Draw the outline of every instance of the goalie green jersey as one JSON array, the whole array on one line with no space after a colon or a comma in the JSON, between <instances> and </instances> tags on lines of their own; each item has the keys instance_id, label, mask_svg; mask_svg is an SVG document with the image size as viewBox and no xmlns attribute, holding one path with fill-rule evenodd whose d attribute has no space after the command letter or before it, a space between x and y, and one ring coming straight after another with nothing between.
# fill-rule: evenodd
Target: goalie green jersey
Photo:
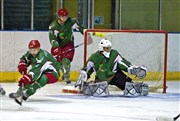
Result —
<instances>
[{"instance_id":1,"label":"goalie green jersey","mask_svg":"<svg viewBox=\"0 0 180 121\"><path fill-rule=\"evenodd\" d=\"M109 82L113 77L118 70L119 70L127 72L128 67L132 64L124 58L119 54L117 50L112 49L110 53L110 57L108 58L106 58L103 54L98 51L95 53L91 55L83 69L86 70L86 71L89 77L94 71L96 75L96 77L97 79L101 81L107 81Z\"/></svg>"},{"instance_id":2,"label":"goalie green jersey","mask_svg":"<svg viewBox=\"0 0 180 121\"><path fill-rule=\"evenodd\" d=\"M59 78L60 71L60 67L59 64L53 56L45 50L41 49L40 50L36 56L34 58L33 55L28 51L19 59L22 60L25 62L26 62L27 66L31 66L31 67L28 73L32 76L32 80L37 80L41 77L43 73L51 72L55 77Z\"/></svg>"},{"instance_id":3,"label":"goalie green jersey","mask_svg":"<svg viewBox=\"0 0 180 121\"><path fill-rule=\"evenodd\" d=\"M64 24L65 25L60 25L58 22L58 20L53 21L50 25L49 28L49 35L50 43L51 43L53 47L57 47L57 45L53 45L53 42L56 41L58 42L60 47L62 47L69 43L69 42L74 41L73 30L75 30L79 31L83 34L84 29L82 25L81 27L81 24L74 18L72 18L68 17L68 18Z\"/></svg>"}]
</instances>

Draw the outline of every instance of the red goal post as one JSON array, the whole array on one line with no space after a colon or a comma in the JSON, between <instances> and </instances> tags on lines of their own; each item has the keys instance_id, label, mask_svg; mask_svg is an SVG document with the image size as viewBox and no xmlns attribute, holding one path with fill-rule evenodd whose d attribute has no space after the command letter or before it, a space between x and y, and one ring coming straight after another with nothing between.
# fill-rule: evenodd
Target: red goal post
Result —
<instances>
[{"instance_id":1,"label":"red goal post","mask_svg":"<svg viewBox=\"0 0 180 121\"><path fill-rule=\"evenodd\" d=\"M90 55L98 50L98 45L101 39L105 38L109 39L112 43L112 48L117 49L123 57L130 61L132 64L137 65L146 65L148 68L147 77L139 81L147 82L150 86L149 90L156 91L160 91L164 93L166 93L166 87L167 89L166 82L167 60L167 55L168 37L168 33L167 31L159 30L121 30L101 29L87 29L84 33L84 65L90 56ZM88 34L90 34L93 40L92 44L88 45L87 46L87 42ZM132 77L133 79L138 81L138 79L134 77ZM93 34L96 33L98 34Z\"/></svg>"}]
</instances>

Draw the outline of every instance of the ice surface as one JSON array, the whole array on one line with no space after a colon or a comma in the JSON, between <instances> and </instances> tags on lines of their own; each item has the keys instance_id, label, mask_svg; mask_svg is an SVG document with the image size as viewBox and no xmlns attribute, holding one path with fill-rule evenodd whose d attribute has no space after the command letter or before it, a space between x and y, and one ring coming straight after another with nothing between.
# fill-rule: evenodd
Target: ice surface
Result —
<instances>
[{"instance_id":1,"label":"ice surface","mask_svg":"<svg viewBox=\"0 0 180 121\"><path fill-rule=\"evenodd\" d=\"M0 121L10 120L14 121L18 120L27 121L27 120L32 121L48 121L53 120L64 121L68 120L69 121L108 121L106 120L113 121L117 120L120 121L155 121L157 116L175 117L180 111L180 94L179 81L167 81L168 89L166 94L158 93L150 93L148 96L132 98L123 97L121 96L122 92L116 91L111 91L111 95L108 97L90 97L79 94L62 93L61 90L64 87L65 83L59 83L48 85L37 91L37 93L31 97L25 102L23 102L23 106L20 106L13 101L15 100L9 99L7 95L11 92L15 92L17 88L17 83L2 83L2 85L6 91L6 96L0 96Z\"/></svg>"}]
</instances>

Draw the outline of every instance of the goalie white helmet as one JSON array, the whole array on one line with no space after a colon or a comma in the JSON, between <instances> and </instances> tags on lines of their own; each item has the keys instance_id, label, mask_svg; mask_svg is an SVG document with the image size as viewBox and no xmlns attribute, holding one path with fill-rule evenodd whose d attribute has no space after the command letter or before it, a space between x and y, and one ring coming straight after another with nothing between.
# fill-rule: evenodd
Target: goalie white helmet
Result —
<instances>
[{"instance_id":1,"label":"goalie white helmet","mask_svg":"<svg viewBox=\"0 0 180 121\"><path fill-rule=\"evenodd\" d=\"M108 58L109 58L110 54L110 49L109 51L105 51L104 48L104 47L108 48L109 46L111 49L112 44L111 43L108 39L102 39L99 44L99 51L103 52L103 55Z\"/></svg>"}]
</instances>

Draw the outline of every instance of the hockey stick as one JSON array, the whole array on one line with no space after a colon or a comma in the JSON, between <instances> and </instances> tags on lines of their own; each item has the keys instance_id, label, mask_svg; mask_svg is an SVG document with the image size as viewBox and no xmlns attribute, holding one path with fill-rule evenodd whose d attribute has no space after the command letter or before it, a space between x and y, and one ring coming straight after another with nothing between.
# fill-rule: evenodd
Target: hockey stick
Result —
<instances>
[{"instance_id":1,"label":"hockey stick","mask_svg":"<svg viewBox=\"0 0 180 121\"><path fill-rule=\"evenodd\" d=\"M24 83L22 83L21 87L20 85L20 90L21 96L19 101L17 98L14 99L16 103L20 105L21 106L22 106L23 98L23 93L24 87ZM22 72L23 77L24 76L24 72Z\"/></svg>"},{"instance_id":2,"label":"hockey stick","mask_svg":"<svg viewBox=\"0 0 180 121\"><path fill-rule=\"evenodd\" d=\"M172 119L174 119L174 121L175 121L180 117L180 114L178 115Z\"/></svg>"},{"instance_id":3,"label":"hockey stick","mask_svg":"<svg viewBox=\"0 0 180 121\"><path fill-rule=\"evenodd\" d=\"M105 37L105 34L101 32L95 32L91 35L95 36L100 37ZM61 53L63 53L63 54L75 49L76 48L84 44L84 43L85 42L81 43L75 46L74 47L67 50Z\"/></svg>"},{"instance_id":4,"label":"hockey stick","mask_svg":"<svg viewBox=\"0 0 180 121\"><path fill-rule=\"evenodd\" d=\"M21 94L20 100L19 100L16 98L14 99L16 103L17 103L21 106L22 106L23 98L23 92L24 88L24 84L23 82L20 88Z\"/></svg>"},{"instance_id":5,"label":"hockey stick","mask_svg":"<svg viewBox=\"0 0 180 121\"><path fill-rule=\"evenodd\" d=\"M85 42L81 43L75 46L74 47L67 50L61 53L63 53L63 54L68 52L84 44L84 43Z\"/></svg>"},{"instance_id":6,"label":"hockey stick","mask_svg":"<svg viewBox=\"0 0 180 121\"><path fill-rule=\"evenodd\" d=\"M179 113L176 117L170 118L161 116L157 117L156 118L157 121L176 121L180 116L180 115Z\"/></svg>"}]
</instances>

